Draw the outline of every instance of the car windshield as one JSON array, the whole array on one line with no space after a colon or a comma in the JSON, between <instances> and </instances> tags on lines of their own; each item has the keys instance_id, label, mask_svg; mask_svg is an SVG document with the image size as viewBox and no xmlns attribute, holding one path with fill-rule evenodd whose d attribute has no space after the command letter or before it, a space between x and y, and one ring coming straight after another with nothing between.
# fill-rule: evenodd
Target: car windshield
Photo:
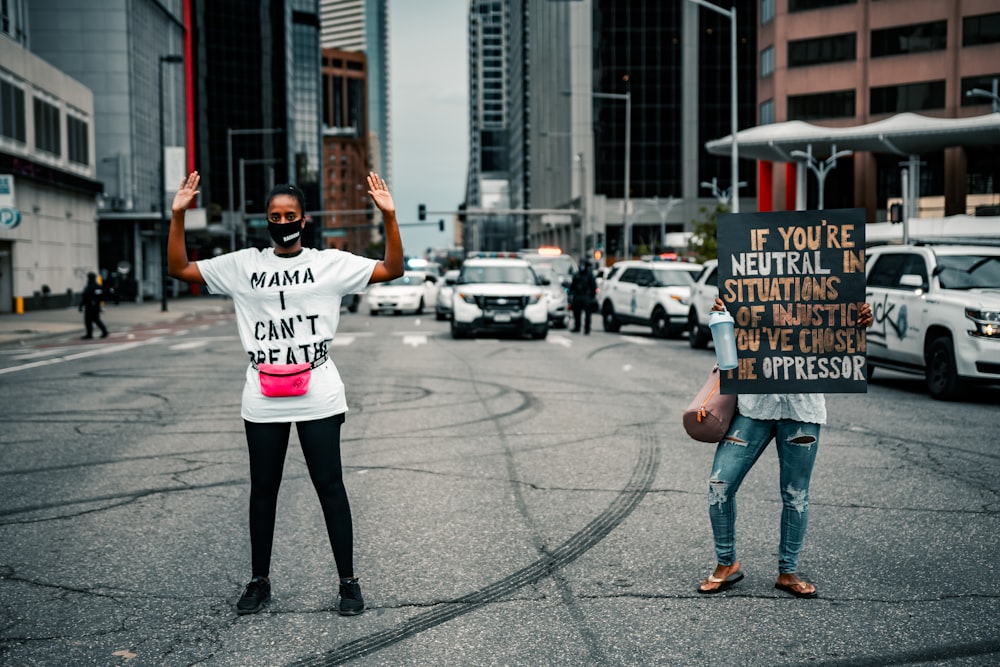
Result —
<instances>
[{"instance_id":1,"label":"car windshield","mask_svg":"<svg viewBox=\"0 0 1000 667\"><path fill-rule=\"evenodd\" d=\"M534 272L528 266L465 266L462 271L461 282L468 284L475 283L491 283L536 284Z\"/></svg>"},{"instance_id":2,"label":"car windshield","mask_svg":"<svg viewBox=\"0 0 1000 667\"><path fill-rule=\"evenodd\" d=\"M938 265L936 271L942 288L964 290L982 288L1000 289L1000 256L988 255L940 255L938 259Z\"/></svg>"},{"instance_id":3,"label":"car windshield","mask_svg":"<svg viewBox=\"0 0 1000 667\"><path fill-rule=\"evenodd\" d=\"M668 286L690 286L693 282L693 278L690 271L683 269L657 269L655 272L656 278L661 285Z\"/></svg>"},{"instance_id":4,"label":"car windshield","mask_svg":"<svg viewBox=\"0 0 1000 667\"><path fill-rule=\"evenodd\" d=\"M575 261L569 255L533 255L527 254L524 258L533 264L543 264L553 268L555 273L561 276L572 276L576 271Z\"/></svg>"}]
</instances>

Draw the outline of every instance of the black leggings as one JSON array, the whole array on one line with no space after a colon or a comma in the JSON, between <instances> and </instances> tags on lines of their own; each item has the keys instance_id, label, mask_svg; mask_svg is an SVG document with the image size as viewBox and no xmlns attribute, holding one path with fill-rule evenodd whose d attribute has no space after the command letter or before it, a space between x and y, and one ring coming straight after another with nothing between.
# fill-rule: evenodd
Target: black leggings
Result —
<instances>
[{"instance_id":1,"label":"black leggings","mask_svg":"<svg viewBox=\"0 0 1000 667\"><path fill-rule=\"evenodd\" d=\"M327 418L295 423L308 470L321 504L338 572L341 578L353 577L353 529L350 507L343 479L340 449L340 428L344 421L344 414L339 414ZM244 420L249 453L251 486L249 509L249 521L252 557L252 575L265 577L269 575L277 500L290 433L290 423L257 423Z\"/></svg>"}]
</instances>

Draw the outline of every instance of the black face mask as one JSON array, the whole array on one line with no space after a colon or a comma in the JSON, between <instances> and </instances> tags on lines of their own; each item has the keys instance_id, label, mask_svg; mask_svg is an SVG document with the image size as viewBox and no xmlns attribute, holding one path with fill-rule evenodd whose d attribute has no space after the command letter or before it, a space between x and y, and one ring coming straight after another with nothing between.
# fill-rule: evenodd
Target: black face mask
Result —
<instances>
[{"instance_id":1,"label":"black face mask","mask_svg":"<svg viewBox=\"0 0 1000 667\"><path fill-rule=\"evenodd\" d=\"M303 220L299 220L285 223L268 222L268 230L273 241L279 246L283 248L289 248L295 245L300 239L302 230L301 224Z\"/></svg>"}]
</instances>

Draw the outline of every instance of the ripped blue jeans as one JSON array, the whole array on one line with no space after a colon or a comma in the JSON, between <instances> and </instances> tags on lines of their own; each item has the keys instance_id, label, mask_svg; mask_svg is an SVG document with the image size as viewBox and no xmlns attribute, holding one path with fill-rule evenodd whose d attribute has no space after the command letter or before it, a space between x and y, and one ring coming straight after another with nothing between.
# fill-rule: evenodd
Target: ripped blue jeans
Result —
<instances>
[{"instance_id":1,"label":"ripped blue jeans","mask_svg":"<svg viewBox=\"0 0 1000 667\"><path fill-rule=\"evenodd\" d=\"M737 414L732 423L726 436L718 443L709 484L709 510L718 564L731 566L736 560L735 536L736 506L736 494L746 475L759 458L771 440L775 440L780 469L780 489L782 505L779 551L779 573L795 573L808 521L809 485L819 443L820 424L790 420L758 420Z\"/></svg>"}]
</instances>

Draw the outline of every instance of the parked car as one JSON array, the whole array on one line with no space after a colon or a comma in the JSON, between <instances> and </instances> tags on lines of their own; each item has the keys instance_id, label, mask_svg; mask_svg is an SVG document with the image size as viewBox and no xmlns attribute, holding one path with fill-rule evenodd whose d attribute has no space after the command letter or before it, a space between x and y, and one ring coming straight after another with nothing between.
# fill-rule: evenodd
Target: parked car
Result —
<instances>
[{"instance_id":1,"label":"parked car","mask_svg":"<svg viewBox=\"0 0 1000 667\"><path fill-rule=\"evenodd\" d=\"M867 333L867 364L869 376L880 367L924 376L930 395L937 399L948 400L961 397L971 383L1000 383L1000 247L918 244L901 246L879 246L867 250L866 271L866 299L873 309L874 323Z\"/></svg>"},{"instance_id":2,"label":"parked car","mask_svg":"<svg viewBox=\"0 0 1000 667\"><path fill-rule=\"evenodd\" d=\"M435 303L435 314L437 320L449 320L452 314L452 301L455 284L460 271L456 269L452 269L445 272L438 291Z\"/></svg>"},{"instance_id":3,"label":"parked car","mask_svg":"<svg viewBox=\"0 0 1000 667\"><path fill-rule=\"evenodd\" d=\"M543 290L548 308L549 326L557 328L567 328L569 320L569 309L567 288L551 266L547 264L538 264L533 267L537 275L544 280Z\"/></svg>"},{"instance_id":4,"label":"parked car","mask_svg":"<svg viewBox=\"0 0 1000 667\"><path fill-rule=\"evenodd\" d=\"M453 338L462 338L484 332L529 335L537 340L546 338L548 331L548 308L543 289L546 279L538 278L528 262L521 258L473 257L466 260L457 279L452 300L453 308L451 331Z\"/></svg>"},{"instance_id":5,"label":"parked car","mask_svg":"<svg viewBox=\"0 0 1000 667\"><path fill-rule=\"evenodd\" d=\"M555 249L547 249L543 251L522 251L517 254L530 263L534 267L541 265L551 267L564 288L568 288L572 280L573 275L577 272L578 266L574 258Z\"/></svg>"},{"instance_id":6,"label":"parked car","mask_svg":"<svg viewBox=\"0 0 1000 667\"><path fill-rule=\"evenodd\" d=\"M402 276L386 282L373 284L367 289L366 298L370 315L374 316L383 313L395 313L412 312L420 315L428 305L436 302L438 277L422 271L405 271Z\"/></svg>"},{"instance_id":7,"label":"parked car","mask_svg":"<svg viewBox=\"0 0 1000 667\"><path fill-rule=\"evenodd\" d=\"M719 293L718 286L718 261L714 259L706 261L691 287L689 296L685 301L688 306L688 335L689 344L692 348L699 349L705 348L711 339L709 324L709 313Z\"/></svg>"},{"instance_id":8,"label":"parked car","mask_svg":"<svg viewBox=\"0 0 1000 667\"><path fill-rule=\"evenodd\" d=\"M602 283L598 297L604 331L617 332L622 325L631 324L650 327L654 336L661 337L678 336L687 329L688 306L683 301L689 297L692 281L689 264L678 262L650 262L629 260L615 263L607 278Z\"/></svg>"}]
</instances>

